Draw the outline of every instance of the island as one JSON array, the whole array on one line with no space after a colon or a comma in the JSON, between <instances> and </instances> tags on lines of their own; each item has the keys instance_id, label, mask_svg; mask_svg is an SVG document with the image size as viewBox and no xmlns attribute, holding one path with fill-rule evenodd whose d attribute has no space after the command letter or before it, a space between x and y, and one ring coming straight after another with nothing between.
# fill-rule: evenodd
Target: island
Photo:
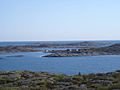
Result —
<instances>
[{"instance_id":1,"label":"island","mask_svg":"<svg viewBox=\"0 0 120 90\"><path fill-rule=\"evenodd\" d=\"M120 55L120 44L114 44L114 45L103 47L88 48L78 49L71 49L61 50L57 50L47 51L50 53L52 54L49 54L42 57L66 57L81 56L90 56L105 55Z\"/></svg>"}]
</instances>

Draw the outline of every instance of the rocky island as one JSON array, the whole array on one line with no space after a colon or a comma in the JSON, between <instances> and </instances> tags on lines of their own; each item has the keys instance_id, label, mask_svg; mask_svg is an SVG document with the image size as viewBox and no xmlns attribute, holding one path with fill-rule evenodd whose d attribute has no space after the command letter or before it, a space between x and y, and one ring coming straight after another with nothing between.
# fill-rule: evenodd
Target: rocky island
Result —
<instances>
[{"instance_id":1,"label":"rocky island","mask_svg":"<svg viewBox=\"0 0 120 90\"><path fill-rule=\"evenodd\" d=\"M120 44L114 44L114 45L103 47L91 48L83 49L85 48L81 49L74 49L60 50L54 50L48 52L50 53L52 53L43 57L65 57L80 56L89 56L104 55L120 55Z\"/></svg>"}]
</instances>

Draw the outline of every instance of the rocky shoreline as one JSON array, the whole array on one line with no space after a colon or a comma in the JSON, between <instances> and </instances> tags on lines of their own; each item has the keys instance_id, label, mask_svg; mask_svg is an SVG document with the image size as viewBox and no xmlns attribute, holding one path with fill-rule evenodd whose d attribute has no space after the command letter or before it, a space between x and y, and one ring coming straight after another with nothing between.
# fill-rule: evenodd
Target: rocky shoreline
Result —
<instances>
[{"instance_id":1,"label":"rocky shoreline","mask_svg":"<svg viewBox=\"0 0 120 90\"><path fill-rule=\"evenodd\" d=\"M50 51L48 52L52 54L50 54L42 57L65 57L80 56L90 56L105 55L120 55L120 44L115 44L110 46L97 48L82 49L75 49L69 50L71 49L63 50L56 50Z\"/></svg>"},{"instance_id":2,"label":"rocky shoreline","mask_svg":"<svg viewBox=\"0 0 120 90\"><path fill-rule=\"evenodd\" d=\"M103 73L92 74L82 75L80 73L77 75L70 76L62 74L56 74L44 72L40 72L22 71L7 71L5 72L1 71L0 74L0 90L120 90L120 72L119 70L115 72Z\"/></svg>"}]
</instances>

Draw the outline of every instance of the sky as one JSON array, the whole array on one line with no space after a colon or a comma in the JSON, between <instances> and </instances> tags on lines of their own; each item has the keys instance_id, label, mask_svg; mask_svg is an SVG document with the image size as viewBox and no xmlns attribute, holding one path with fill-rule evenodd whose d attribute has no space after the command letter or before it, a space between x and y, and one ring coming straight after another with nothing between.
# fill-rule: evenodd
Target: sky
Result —
<instances>
[{"instance_id":1,"label":"sky","mask_svg":"<svg viewBox=\"0 0 120 90\"><path fill-rule=\"evenodd\" d=\"M0 0L0 41L64 41L71 40L69 41L78 40L120 40L120 0Z\"/></svg>"}]
</instances>

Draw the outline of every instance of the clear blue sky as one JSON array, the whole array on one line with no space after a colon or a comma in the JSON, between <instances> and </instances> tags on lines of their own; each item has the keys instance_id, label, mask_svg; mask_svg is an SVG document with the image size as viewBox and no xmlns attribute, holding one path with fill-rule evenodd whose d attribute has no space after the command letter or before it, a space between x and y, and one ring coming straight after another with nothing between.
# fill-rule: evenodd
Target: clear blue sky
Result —
<instances>
[{"instance_id":1,"label":"clear blue sky","mask_svg":"<svg viewBox=\"0 0 120 90\"><path fill-rule=\"evenodd\" d=\"M0 0L0 41L10 41L37 40L42 41L59 40L109 40L120 40L120 0Z\"/></svg>"}]
</instances>

